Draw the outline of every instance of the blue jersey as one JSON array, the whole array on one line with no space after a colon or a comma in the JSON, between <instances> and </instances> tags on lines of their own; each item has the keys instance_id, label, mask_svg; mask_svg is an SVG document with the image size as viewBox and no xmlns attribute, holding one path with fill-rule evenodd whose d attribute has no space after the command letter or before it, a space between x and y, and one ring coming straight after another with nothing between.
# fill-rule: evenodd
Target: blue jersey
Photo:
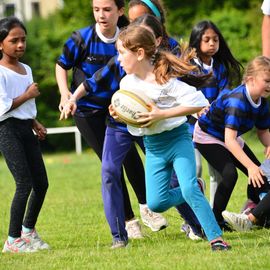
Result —
<instances>
[{"instance_id":1,"label":"blue jersey","mask_svg":"<svg viewBox=\"0 0 270 270\"><path fill-rule=\"evenodd\" d=\"M229 128L237 131L237 137L251 130L254 126L258 129L263 130L270 128L270 115L268 102L265 98L261 98L261 102L260 106L256 106L252 105L248 97L247 89L246 89L245 85L241 85L233 90L227 90L222 91L218 97L211 105L209 110L207 114L201 116L198 121L200 128L205 132L223 141L224 141L224 136L225 128Z\"/></svg>"},{"instance_id":2,"label":"blue jersey","mask_svg":"<svg viewBox=\"0 0 270 270\"><path fill-rule=\"evenodd\" d=\"M80 83L84 82L87 78L91 78L95 72L105 66L111 58L117 54L117 51L115 47L115 43L106 43L101 40L97 34L94 26L90 26L74 32L64 45L63 53L59 58L57 62L61 67L67 70L73 69L73 75L71 85L71 93L78 87ZM77 107L76 115L85 116L90 115L99 111L106 111L110 102L111 95L109 92L110 85L108 85L103 90L93 95L88 95L80 99L77 103L78 109Z\"/></svg>"},{"instance_id":3,"label":"blue jersey","mask_svg":"<svg viewBox=\"0 0 270 270\"><path fill-rule=\"evenodd\" d=\"M116 55L108 62L106 66L99 70L90 78L86 79L84 83L83 83L85 88L88 93L88 97L96 96L100 93L107 93L109 105L110 104L111 96L119 89L119 85L121 80L126 74L122 67L121 68L120 63L118 60ZM179 45L177 41L169 37L170 52L171 50L175 54L179 55ZM126 129L126 125L120 123L115 121L112 117L109 117L107 123L108 125L112 126L116 126L122 129Z\"/></svg>"}]
</instances>

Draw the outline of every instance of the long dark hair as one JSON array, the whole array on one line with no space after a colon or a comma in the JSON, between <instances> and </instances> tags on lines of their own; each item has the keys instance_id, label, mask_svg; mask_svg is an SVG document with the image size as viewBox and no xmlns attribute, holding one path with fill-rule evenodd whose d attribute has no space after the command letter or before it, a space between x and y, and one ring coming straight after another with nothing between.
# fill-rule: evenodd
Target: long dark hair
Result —
<instances>
[{"instance_id":1,"label":"long dark hair","mask_svg":"<svg viewBox=\"0 0 270 270\"><path fill-rule=\"evenodd\" d=\"M207 29L211 29L218 35L219 39L219 49L213 57L213 59L220 63L224 65L226 69L226 75L230 82L237 78L238 83L241 79L241 71L243 67L240 62L237 61L232 54L222 34L216 25L211 21L207 20L203 20L196 24L193 28L190 37L189 42L189 46L196 49L197 55L199 59L202 54L200 47L201 41L203 35Z\"/></svg>"},{"instance_id":2,"label":"long dark hair","mask_svg":"<svg viewBox=\"0 0 270 270\"><path fill-rule=\"evenodd\" d=\"M126 15L123 14L123 15L119 17L117 24L118 27L121 28L127 26L129 24L129 20ZM123 0L114 0L115 3L119 10L120 9L125 7L125 1Z\"/></svg>"}]
</instances>

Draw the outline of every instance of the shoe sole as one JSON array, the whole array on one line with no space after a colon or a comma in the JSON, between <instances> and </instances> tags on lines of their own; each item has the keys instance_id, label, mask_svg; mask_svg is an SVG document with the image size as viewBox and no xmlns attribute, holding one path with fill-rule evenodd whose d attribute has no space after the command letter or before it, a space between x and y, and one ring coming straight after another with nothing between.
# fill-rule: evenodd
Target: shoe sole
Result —
<instances>
[{"instance_id":1,"label":"shoe sole","mask_svg":"<svg viewBox=\"0 0 270 270\"><path fill-rule=\"evenodd\" d=\"M160 231L168 227L168 223L167 223L163 225L159 228L154 228L150 225L149 224L149 223L143 221L143 224L148 227L154 232Z\"/></svg>"}]
</instances>

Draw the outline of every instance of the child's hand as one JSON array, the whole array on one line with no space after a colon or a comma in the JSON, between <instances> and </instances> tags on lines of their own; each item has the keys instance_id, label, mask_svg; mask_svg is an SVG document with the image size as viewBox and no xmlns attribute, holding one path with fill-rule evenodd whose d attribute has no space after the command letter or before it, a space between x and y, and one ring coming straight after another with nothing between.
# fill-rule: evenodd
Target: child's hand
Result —
<instances>
[{"instance_id":1,"label":"child's hand","mask_svg":"<svg viewBox=\"0 0 270 270\"><path fill-rule=\"evenodd\" d=\"M264 152L266 159L270 159L270 146L269 146L265 148Z\"/></svg>"},{"instance_id":2,"label":"child's hand","mask_svg":"<svg viewBox=\"0 0 270 270\"><path fill-rule=\"evenodd\" d=\"M33 121L33 129L38 137L39 140L44 140L46 138L47 132L46 128L40 123L35 119Z\"/></svg>"},{"instance_id":3,"label":"child's hand","mask_svg":"<svg viewBox=\"0 0 270 270\"><path fill-rule=\"evenodd\" d=\"M198 118L199 118L203 115L207 113L209 111L210 105L205 107L197 113Z\"/></svg>"},{"instance_id":4,"label":"child's hand","mask_svg":"<svg viewBox=\"0 0 270 270\"><path fill-rule=\"evenodd\" d=\"M70 98L72 94L71 92L68 92L64 94L61 94L61 97L60 102L58 107L60 112L62 112L62 109L63 111L65 105L68 101Z\"/></svg>"},{"instance_id":5,"label":"child's hand","mask_svg":"<svg viewBox=\"0 0 270 270\"><path fill-rule=\"evenodd\" d=\"M259 187L259 189L264 182L263 178L264 174L262 170L256 165L254 164L246 169L248 169L248 183L251 184L255 187Z\"/></svg>"},{"instance_id":6,"label":"child's hand","mask_svg":"<svg viewBox=\"0 0 270 270\"><path fill-rule=\"evenodd\" d=\"M137 121L139 123L143 125L140 127L148 127L152 125L155 122L164 118L163 110L161 110L153 103L148 103L147 106L148 106L150 110L149 112L139 113L138 114L139 118L140 117Z\"/></svg>"},{"instance_id":7,"label":"child's hand","mask_svg":"<svg viewBox=\"0 0 270 270\"><path fill-rule=\"evenodd\" d=\"M76 101L73 99L69 99L64 106L61 112L59 120L67 119L71 113L73 116L77 108Z\"/></svg>"},{"instance_id":8,"label":"child's hand","mask_svg":"<svg viewBox=\"0 0 270 270\"><path fill-rule=\"evenodd\" d=\"M115 120L121 123L125 123L122 121L121 120L118 115L117 115L115 110L112 104L110 104L108 108L110 116L112 116L114 119Z\"/></svg>"},{"instance_id":9,"label":"child's hand","mask_svg":"<svg viewBox=\"0 0 270 270\"><path fill-rule=\"evenodd\" d=\"M32 83L29 87L28 85L28 89L27 87L25 94L26 93L28 99L34 98L40 95L39 89L38 88L38 84L36 83Z\"/></svg>"}]
</instances>

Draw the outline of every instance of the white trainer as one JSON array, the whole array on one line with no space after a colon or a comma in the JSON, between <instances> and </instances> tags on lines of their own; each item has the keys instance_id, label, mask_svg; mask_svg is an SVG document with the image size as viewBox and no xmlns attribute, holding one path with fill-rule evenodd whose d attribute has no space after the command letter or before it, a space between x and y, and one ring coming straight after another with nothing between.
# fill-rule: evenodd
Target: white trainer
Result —
<instances>
[{"instance_id":1,"label":"white trainer","mask_svg":"<svg viewBox=\"0 0 270 270\"><path fill-rule=\"evenodd\" d=\"M167 221L161 214L151 211L148 207L143 207L145 208L140 209L140 212L141 218L144 224L150 228L151 228L151 230L155 232L164 229L168 226L168 222Z\"/></svg>"},{"instance_id":2,"label":"white trainer","mask_svg":"<svg viewBox=\"0 0 270 270\"><path fill-rule=\"evenodd\" d=\"M237 231L247 231L252 229L253 225L251 221L249 220L248 215L244 214L239 214L227 211L223 211L222 214L223 217L232 228Z\"/></svg>"},{"instance_id":3,"label":"white trainer","mask_svg":"<svg viewBox=\"0 0 270 270\"><path fill-rule=\"evenodd\" d=\"M21 238L27 243L33 247L34 249L39 250L46 250L50 249L50 246L41 239L35 229L34 228L31 232L27 233L22 232L21 234Z\"/></svg>"},{"instance_id":4,"label":"white trainer","mask_svg":"<svg viewBox=\"0 0 270 270\"><path fill-rule=\"evenodd\" d=\"M2 252L5 253L30 253L38 251L36 250L32 247L32 246L27 243L22 239L20 238L16 238L13 243L9 243L6 239Z\"/></svg>"},{"instance_id":5,"label":"white trainer","mask_svg":"<svg viewBox=\"0 0 270 270\"><path fill-rule=\"evenodd\" d=\"M128 238L131 239L139 239L143 238L143 235L141 231L141 227L138 219L134 219L136 220L131 220L126 222L126 224L125 228L128 234Z\"/></svg>"}]
</instances>

